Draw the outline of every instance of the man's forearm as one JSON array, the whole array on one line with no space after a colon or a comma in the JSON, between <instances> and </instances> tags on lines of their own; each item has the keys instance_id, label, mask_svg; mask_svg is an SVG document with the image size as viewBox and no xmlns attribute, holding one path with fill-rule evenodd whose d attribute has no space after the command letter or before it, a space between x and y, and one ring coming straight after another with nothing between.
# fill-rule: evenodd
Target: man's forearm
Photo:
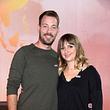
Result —
<instances>
[{"instance_id":1,"label":"man's forearm","mask_svg":"<svg viewBox=\"0 0 110 110\"><path fill-rule=\"evenodd\" d=\"M8 110L17 110L17 95L15 94L13 95L8 95L7 98L8 106Z\"/></svg>"}]
</instances>

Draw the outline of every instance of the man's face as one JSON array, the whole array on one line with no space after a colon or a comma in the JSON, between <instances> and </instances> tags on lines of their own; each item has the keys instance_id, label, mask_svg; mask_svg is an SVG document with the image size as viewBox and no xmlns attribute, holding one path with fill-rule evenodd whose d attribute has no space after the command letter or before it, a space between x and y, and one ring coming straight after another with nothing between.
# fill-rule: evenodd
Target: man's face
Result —
<instances>
[{"instance_id":1,"label":"man's face","mask_svg":"<svg viewBox=\"0 0 110 110\"><path fill-rule=\"evenodd\" d=\"M41 23L41 25L39 27L39 39L41 42L42 43L46 45L52 45L52 44L54 41L58 32L58 23L56 18L55 17L47 16L46 15L42 18Z\"/></svg>"}]
</instances>

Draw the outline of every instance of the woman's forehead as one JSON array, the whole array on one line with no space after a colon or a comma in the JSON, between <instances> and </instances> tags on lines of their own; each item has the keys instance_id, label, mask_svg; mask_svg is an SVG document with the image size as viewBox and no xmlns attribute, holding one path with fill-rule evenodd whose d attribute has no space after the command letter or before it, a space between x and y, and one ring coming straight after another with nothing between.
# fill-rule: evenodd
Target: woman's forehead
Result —
<instances>
[{"instance_id":1,"label":"woman's forehead","mask_svg":"<svg viewBox=\"0 0 110 110\"><path fill-rule=\"evenodd\" d=\"M61 46L68 45L74 45L74 43L70 41L70 42L65 40L65 41L61 43Z\"/></svg>"}]
</instances>

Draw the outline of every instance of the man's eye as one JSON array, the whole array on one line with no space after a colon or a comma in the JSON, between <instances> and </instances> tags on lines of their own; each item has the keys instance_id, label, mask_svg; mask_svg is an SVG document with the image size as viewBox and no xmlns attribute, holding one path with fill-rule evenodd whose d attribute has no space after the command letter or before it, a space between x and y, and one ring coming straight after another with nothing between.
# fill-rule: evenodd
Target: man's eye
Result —
<instances>
[{"instance_id":1,"label":"man's eye","mask_svg":"<svg viewBox=\"0 0 110 110\"><path fill-rule=\"evenodd\" d=\"M53 26L52 29L57 29L57 27L55 26Z\"/></svg>"},{"instance_id":2,"label":"man's eye","mask_svg":"<svg viewBox=\"0 0 110 110\"><path fill-rule=\"evenodd\" d=\"M44 28L48 26L44 25L41 27L45 27Z\"/></svg>"}]
</instances>

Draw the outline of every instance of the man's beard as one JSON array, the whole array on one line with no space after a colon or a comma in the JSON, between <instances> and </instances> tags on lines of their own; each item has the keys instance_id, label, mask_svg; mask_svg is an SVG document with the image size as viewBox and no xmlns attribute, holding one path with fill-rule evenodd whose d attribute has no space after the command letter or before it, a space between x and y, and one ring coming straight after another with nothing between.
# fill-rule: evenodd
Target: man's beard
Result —
<instances>
[{"instance_id":1,"label":"man's beard","mask_svg":"<svg viewBox=\"0 0 110 110\"><path fill-rule=\"evenodd\" d=\"M39 37L40 41L44 44L50 46L52 45L55 39L51 40L52 41L46 40L40 36L42 35L40 33ZM44 35L44 36L49 35L47 36L55 37L51 34L47 33L45 34Z\"/></svg>"}]
</instances>

